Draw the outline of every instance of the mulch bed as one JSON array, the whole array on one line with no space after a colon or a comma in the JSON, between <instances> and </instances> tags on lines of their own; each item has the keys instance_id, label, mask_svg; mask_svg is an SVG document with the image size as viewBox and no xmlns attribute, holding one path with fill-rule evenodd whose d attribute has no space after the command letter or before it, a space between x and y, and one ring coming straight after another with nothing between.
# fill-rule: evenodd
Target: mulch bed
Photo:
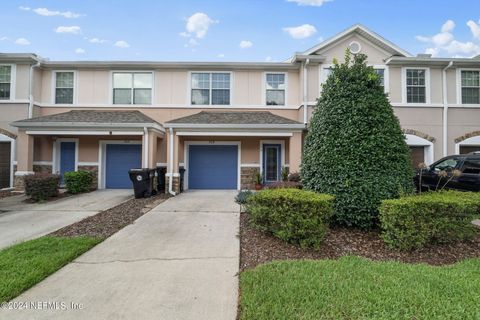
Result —
<instances>
[{"instance_id":1,"label":"mulch bed","mask_svg":"<svg viewBox=\"0 0 480 320\"><path fill-rule=\"evenodd\" d=\"M354 229L338 228L332 228L326 237L321 247L318 251L303 249L298 246L286 243L279 239L253 228L248 222L248 214L242 212L240 220L240 236L241 248L240 267L242 271L273 260L308 259L336 259L342 256L349 255L360 256L374 260L394 260L409 263L424 263L432 265L441 265L452 264L458 261L468 258L480 257L480 233L473 241L455 243L450 245L437 245L422 249L407 252L390 249L384 244L377 231L366 232Z\"/></svg>"},{"instance_id":2,"label":"mulch bed","mask_svg":"<svg viewBox=\"0 0 480 320\"><path fill-rule=\"evenodd\" d=\"M137 219L168 198L168 196L164 194L159 194L150 198L136 199L130 199L114 207L89 217L51 233L54 236L70 237L83 236L106 238L110 236L126 226L132 223Z\"/></svg>"}]
</instances>

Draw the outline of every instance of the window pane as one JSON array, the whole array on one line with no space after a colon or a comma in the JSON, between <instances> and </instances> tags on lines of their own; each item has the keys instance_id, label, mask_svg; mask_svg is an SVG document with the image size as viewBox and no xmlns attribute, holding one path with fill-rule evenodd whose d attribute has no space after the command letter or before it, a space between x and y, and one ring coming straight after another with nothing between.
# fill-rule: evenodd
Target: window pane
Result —
<instances>
[{"instance_id":1,"label":"window pane","mask_svg":"<svg viewBox=\"0 0 480 320\"><path fill-rule=\"evenodd\" d=\"M209 89L210 87L210 74L208 73L192 73L191 78L192 76L192 89Z\"/></svg>"},{"instance_id":2,"label":"window pane","mask_svg":"<svg viewBox=\"0 0 480 320\"><path fill-rule=\"evenodd\" d=\"M134 104L151 104L151 89L134 89Z\"/></svg>"},{"instance_id":3,"label":"window pane","mask_svg":"<svg viewBox=\"0 0 480 320\"><path fill-rule=\"evenodd\" d=\"M461 74L461 85L464 86L475 87L479 87L480 85L480 72L478 71L462 71Z\"/></svg>"},{"instance_id":4,"label":"window pane","mask_svg":"<svg viewBox=\"0 0 480 320\"><path fill-rule=\"evenodd\" d=\"M207 89L193 89L191 95L191 100L192 98L191 104L194 105L208 105L209 103L209 90Z\"/></svg>"},{"instance_id":5,"label":"window pane","mask_svg":"<svg viewBox=\"0 0 480 320\"><path fill-rule=\"evenodd\" d=\"M220 89L216 89L212 90L212 104L215 105L229 105L230 103L230 90Z\"/></svg>"},{"instance_id":6,"label":"window pane","mask_svg":"<svg viewBox=\"0 0 480 320\"><path fill-rule=\"evenodd\" d=\"M439 163L433 168L435 172L437 172L448 169L455 169L456 165L457 167L458 159L454 158L449 158L451 159L447 159Z\"/></svg>"},{"instance_id":7,"label":"window pane","mask_svg":"<svg viewBox=\"0 0 480 320\"><path fill-rule=\"evenodd\" d=\"M9 100L10 98L10 83L0 83L0 100Z\"/></svg>"},{"instance_id":8,"label":"window pane","mask_svg":"<svg viewBox=\"0 0 480 320\"><path fill-rule=\"evenodd\" d=\"M11 79L11 66L0 66L0 83L10 83Z\"/></svg>"},{"instance_id":9,"label":"window pane","mask_svg":"<svg viewBox=\"0 0 480 320\"><path fill-rule=\"evenodd\" d=\"M285 88L285 75L283 74L268 74L266 75L267 89L280 89L284 90Z\"/></svg>"},{"instance_id":10,"label":"window pane","mask_svg":"<svg viewBox=\"0 0 480 320\"><path fill-rule=\"evenodd\" d=\"M480 88L462 88L462 104L480 104Z\"/></svg>"},{"instance_id":11,"label":"window pane","mask_svg":"<svg viewBox=\"0 0 480 320\"><path fill-rule=\"evenodd\" d=\"M463 173L466 174L480 174L480 160L473 159L471 160L465 160L465 162L463 168Z\"/></svg>"},{"instance_id":12,"label":"window pane","mask_svg":"<svg viewBox=\"0 0 480 320\"><path fill-rule=\"evenodd\" d=\"M130 73L114 73L113 78L113 87L116 88L132 88L132 74Z\"/></svg>"},{"instance_id":13,"label":"window pane","mask_svg":"<svg viewBox=\"0 0 480 320\"><path fill-rule=\"evenodd\" d=\"M226 73L213 73L212 76L212 88L215 89L230 89L230 74Z\"/></svg>"},{"instance_id":14,"label":"window pane","mask_svg":"<svg viewBox=\"0 0 480 320\"><path fill-rule=\"evenodd\" d=\"M56 88L55 95L55 103L58 104L72 104L73 102L73 88Z\"/></svg>"},{"instance_id":15,"label":"window pane","mask_svg":"<svg viewBox=\"0 0 480 320\"><path fill-rule=\"evenodd\" d=\"M426 102L425 91L425 87L407 87L407 102L410 103L424 103Z\"/></svg>"},{"instance_id":16,"label":"window pane","mask_svg":"<svg viewBox=\"0 0 480 320\"><path fill-rule=\"evenodd\" d=\"M384 86L385 79L384 78L384 71L386 70L382 69L375 69L375 71L379 77L380 85L383 86Z\"/></svg>"},{"instance_id":17,"label":"window pane","mask_svg":"<svg viewBox=\"0 0 480 320\"><path fill-rule=\"evenodd\" d=\"M151 89L152 87L152 74L148 73L149 74L137 73L135 74L134 75L134 88L146 88Z\"/></svg>"},{"instance_id":18,"label":"window pane","mask_svg":"<svg viewBox=\"0 0 480 320\"><path fill-rule=\"evenodd\" d=\"M114 93L113 102L115 104L131 104L131 89L114 89L113 92Z\"/></svg>"},{"instance_id":19,"label":"window pane","mask_svg":"<svg viewBox=\"0 0 480 320\"><path fill-rule=\"evenodd\" d=\"M410 86L424 86L425 84L425 70L417 69L407 69L407 85Z\"/></svg>"},{"instance_id":20,"label":"window pane","mask_svg":"<svg viewBox=\"0 0 480 320\"><path fill-rule=\"evenodd\" d=\"M56 75L56 87L59 88L73 88L74 84L74 73L72 72L57 72Z\"/></svg>"},{"instance_id":21,"label":"window pane","mask_svg":"<svg viewBox=\"0 0 480 320\"><path fill-rule=\"evenodd\" d=\"M278 171L279 167L278 160L278 155L277 148L273 147L266 147L266 170L265 177L266 181L277 181L278 179Z\"/></svg>"},{"instance_id":22,"label":"window pane","mask_svg":"<svg viewBox=\"0 0 480 320\"><path fill-rule=\"evenodd\" d=\"M267 90L266 97L266 104L269 105L284 105L285 103L285 92L282 90Z\"/></svg>"}]
</instances>

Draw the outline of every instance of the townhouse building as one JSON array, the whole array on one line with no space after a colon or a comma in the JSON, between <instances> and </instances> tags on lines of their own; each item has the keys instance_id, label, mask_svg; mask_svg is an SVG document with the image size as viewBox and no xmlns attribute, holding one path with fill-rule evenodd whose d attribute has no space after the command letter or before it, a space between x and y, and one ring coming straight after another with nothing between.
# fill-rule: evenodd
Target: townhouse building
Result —
<instances>
[{"instance_id":1,"label":"townhouse building","mask_svg":"<svg viewBox=\"0 0 480 320\"><path fill-rule=\"evenodd\" d=\"M279 181L282 167L288 167L291 172L299 171L304 137L323 83L329 75L334 59L342 62L346 47L354 54L364 53L378 74L404 131L406 142L410 146L413 166L423 161L428 164L446 155L480 150L480 58L436 58L423 54L414 56L362 25L355 25L306 51L295 53L289 60L282 62L167 62L145 61L51 61L32 54L0 53L0 188L15 187L22 188L23 177L34 172L54 172L62 174L74 170L88 170L94 172L99 188L130 188L131 184L126 172L133 167L166 167L167 191L176 194L179 190L180 168L185 169L184 189L241 189L251 187L252 174L260 169L266 182Z\"/></svg>"}]
</instances>

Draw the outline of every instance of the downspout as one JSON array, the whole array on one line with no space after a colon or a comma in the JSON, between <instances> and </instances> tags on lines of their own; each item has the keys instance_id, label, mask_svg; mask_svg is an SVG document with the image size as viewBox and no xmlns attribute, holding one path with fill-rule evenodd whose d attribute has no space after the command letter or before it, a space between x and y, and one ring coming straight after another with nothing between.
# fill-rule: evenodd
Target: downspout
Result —
<instances>
[{"instance_id":1,"label":"downspout","mask_svg":"<svg viewBox=\"0 0 480 320\"><path fill-rule=\"evenodd\" d=\"M169 178L169 182L168 191L171 195L175 196L176 194L173 190L173 176L174 148L174 137L173 128L169 128L170 137L169 152L170 150L169 168L168 172Z\"/></svg>"},{"instance_id":2,"label":"downspout","mask_svg":"<svg viewBox=\"0 0 480 320\"><path fill-rule=\"evenodd\" d=\"M450 61L448 65L442 70L442 76L443 106L443 155L444 157L448 155L448 102L447 87L446 70L453 66L453 61Z\"/></svg>"},{"instance_id":3,"label":"downspout","mask_svg":"<svg viewBox=\"0 0 480 320\"><path fill-rule=\"evenodd\" d=\"M36 63L31 65L30 67L29 74L29 99L28 114L28 118L32 118L33 116L33 103L34 105L33 96L33 83L34 73L34 69L40 66L40 62L38 60Z\"/></svg>"},{"instance_id":4,"label":"downspout","mask_svg":"<svg viewBox=\"0 0 480 320\"><path fill-rule=\"evenodd\" d=\"M303 73L304 77L303 82L304 86L303 90L303 94L304 120L304 124L307 124L308 112L308 76L307 65L309 64L310 60L311 59L306 59L306 60L303 64Z\"/></svg>"},{"instance_id":5,"label":"downspout","mask_svg":"<svg viewBox=\"0 0 480 320\"><path fill-rule=\"evenodd\" d=\"M144 157L143 166L144 168L148 168L148 160L149 153L148 151L149 147L149 143L148 130L145 126L143 129L144 133Z\"/></svg>"}]
</instances>

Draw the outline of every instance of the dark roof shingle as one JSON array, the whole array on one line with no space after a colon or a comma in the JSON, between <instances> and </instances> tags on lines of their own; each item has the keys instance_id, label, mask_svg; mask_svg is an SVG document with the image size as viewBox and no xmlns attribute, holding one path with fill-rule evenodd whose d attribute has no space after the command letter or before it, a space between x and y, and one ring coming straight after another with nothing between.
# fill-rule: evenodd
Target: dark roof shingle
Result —
<instances>
[{"instance_id":1,"label":"dark roof shingle","mask_svg":"<svg viewBox=\"0 0 480 320\"><path fill-rule=\"evenodd\" d=\"M287 124L297 125L301 125L302 123L283 117L271 113L267 111L253 112L217 112L203 111L198 113L166 122L166 124L240 124L251 125L272 124L289 125Z\"/></svg>"}]
</instances>

